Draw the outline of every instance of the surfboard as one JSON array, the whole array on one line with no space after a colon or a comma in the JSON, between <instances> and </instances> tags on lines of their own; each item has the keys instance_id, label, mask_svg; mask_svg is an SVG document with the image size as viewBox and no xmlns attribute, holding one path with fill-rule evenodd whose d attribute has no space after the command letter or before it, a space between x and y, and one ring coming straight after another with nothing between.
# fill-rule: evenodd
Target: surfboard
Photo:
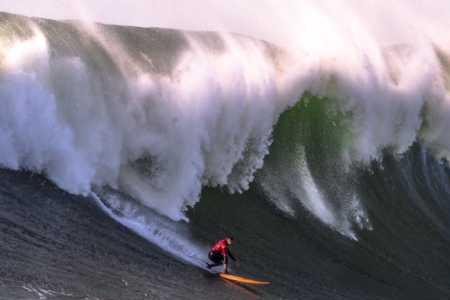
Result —
<instances>
[{"instance_id":1,"label":"surfboard","mask_svg":"<svg viewBox=\"0 0 450 300\"><path fill-rule=\"evenodd\" d=\"M271 283L267 281L262 281L248 278L236 275L234 275L226 273L219 273L219 275L220 277L225 279L228 280L241 283L257 285L267 285Z\"/></svg>"}]
</instances>

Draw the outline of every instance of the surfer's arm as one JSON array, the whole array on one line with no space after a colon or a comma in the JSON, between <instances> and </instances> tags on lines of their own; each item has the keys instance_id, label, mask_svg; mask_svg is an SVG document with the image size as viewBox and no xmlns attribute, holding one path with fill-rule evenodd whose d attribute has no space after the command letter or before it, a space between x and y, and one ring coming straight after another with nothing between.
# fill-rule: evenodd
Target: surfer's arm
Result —
<instances>
[{"instance_id":1,"label":"surfer's arm","mask_svg":"<svg viewBox=\"0 0 450 300\"><path fill-rule=\"evenodd\" d=\"M236 259L233 255L229 249L227 249L227 253L230 258L234 261L236 261Z\"/></svg>"}]
</instances>

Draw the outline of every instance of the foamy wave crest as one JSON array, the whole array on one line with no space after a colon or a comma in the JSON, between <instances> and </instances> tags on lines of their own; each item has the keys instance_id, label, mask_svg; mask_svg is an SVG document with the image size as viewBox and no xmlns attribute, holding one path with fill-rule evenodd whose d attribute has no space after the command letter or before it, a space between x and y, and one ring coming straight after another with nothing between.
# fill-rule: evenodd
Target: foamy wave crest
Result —
<instances>
[{"instance_id":1,"label":"foamy wave crest","mask_svg":"<svg viewBox=\"0 0 450 300\"><path fill-rule=\"evenodd\" d=\"M184 46L169 73L152 72L155 64L142 48L137 58L129 55L114 35L92 26L79 26L80 34L96 43L69 55L51 44L51 40L35 27L27 38L16 40L12 46L2 48L4 61L0 83L0 93L3 106L0 124L0 164L8 168L17 169L22 168L44 173L60 187L73 193L88 194L94 186L108 185L123 190L155 210L176 220L184 219L183 210L198 201L202 185L224 186L234 193L247 189L257 169L261 168L270 143L271 130L282 104L272 100L280 98L276 76L276 66L266 56L267 44L242 38L236 39L230 36L214 36L214 42L221 45L211 48L194 34L183 36ZM71 46L76 49L79 45L74 42ZM106 48L111 41L117 42Z\"/></svg>"},{"instance_id":2,"label":"foamy wave crest","mask_svg":"<svg viewBox=\"0 0 450 300\"><path fill-rule=\"evenodd\" d=\"M449 55L442 41L422 38L409 44L381 45L361 21L352 31L345 25L349 11L338 18L327 18L327 14L311 4L313 14L295 26L296 18L289 18L285 34L293 44L283 50L267 43L238 35L124 27L27 19L14 16L4 16L0 40L0 96L2 103L0 114L0 164L6 168L31 170L45 174L60 187L72 193L89 194L94 186L109 186L127 193L145 205L175 220L185 219L184 210L198 202L202 186L222 186L233 192L241 192L247 189L264 163L272 141L272 130L281 114L297 104L305 92L330 100L319 123L310 118L311 128L327 121L330 111L345 118L345 122L322 128L332 133L322 145L326 176L318 175L317 164L310 161L311 139L303 139L293 148L307 150L296 153L280 152L285 162L276 161L276 170L268 168L263 171L268 196L287 212L293 211L285 197L293 197L325 223L351 236L352 219L361 219L364 210L356 191L352 187L352 168L379 159L386 149L400 155L418 140L441 157L449 158ZM291 120L291 131L285 133L290 140L305 132L296 131L295 123L304 121L300 118ZM323 41L315 34L301 35L307 25L328 38ZM333 178L345 178L332 184Z\"/></svg>"}]
</instances>

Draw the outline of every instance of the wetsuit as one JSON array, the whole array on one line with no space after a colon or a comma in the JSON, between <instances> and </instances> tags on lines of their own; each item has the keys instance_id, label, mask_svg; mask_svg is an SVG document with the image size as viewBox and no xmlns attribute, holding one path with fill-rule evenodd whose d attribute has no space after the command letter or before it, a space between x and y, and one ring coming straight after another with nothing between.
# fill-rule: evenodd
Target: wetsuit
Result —
<instances>
[{"instance_id":1,"label":"wetsuit","mask_svg":"<svg viewBox=\"0 0 450 300\"><path fill-rule=\"evenodd\" d=\"M228 257L229 257L235 261L236 261L235 257L233 256L228 247L228 244L226 239L222 239L224 240L220 240L213 245L208 255L209 259L215 264L207 264L208 268L210 268L221 265L225 263L226 265L228 262Z\"/></svg>"}]
</instances>

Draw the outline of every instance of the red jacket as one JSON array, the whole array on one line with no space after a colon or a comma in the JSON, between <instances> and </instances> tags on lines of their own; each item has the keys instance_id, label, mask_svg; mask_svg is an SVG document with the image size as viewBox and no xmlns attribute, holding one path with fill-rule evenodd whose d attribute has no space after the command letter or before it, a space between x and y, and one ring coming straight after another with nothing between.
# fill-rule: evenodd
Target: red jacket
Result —
<instances>
[{"instance_id":1,"label":"red jacket","mask_svg":"<svg viewBox=\"0 0 450 300\"><path fill-rule=\"evenodd\" d=\"M222 239L224 240L220 240L213 245L211 249L211 251L217 253L221 253L224 257L228 255L228 244L226 239Z\"/></svg>"}]
</instances>

